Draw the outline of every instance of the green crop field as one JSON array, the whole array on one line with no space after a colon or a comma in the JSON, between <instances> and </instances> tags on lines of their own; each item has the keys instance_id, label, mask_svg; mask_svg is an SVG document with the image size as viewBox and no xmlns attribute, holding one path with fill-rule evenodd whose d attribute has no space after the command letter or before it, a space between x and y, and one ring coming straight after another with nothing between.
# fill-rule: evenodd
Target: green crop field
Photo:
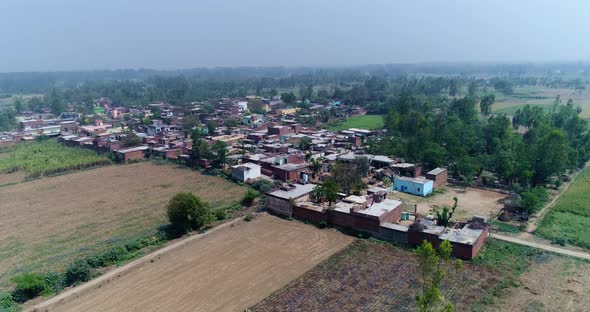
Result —
<instances>
[{"instance_id":1,"label":"green crop field","mask_svg":"<svg viewBox=\"0 0 590 312\"><path fill-rule=\"evenodd\" d=\"M94 151L86 149L67 147L60 144L53 140L47 140L16 144L16 145L4 150L3 157L0 157L0 174L19 172L24 172L29 178L33 178L67 171L76 170L110 163L109 158L103 155L99 155Z\"/></svg>"},{"instance_id":2,"label":"green crop field","mask_svg":"<svg viewBox=\"0 0 590 312\"><path fill-rule=\"evenodd\" d=\"M590 250L590 208L587 206L590 201L590 171L586 170L579 175L567 191L561 196L542 221L536 232L536 234L544 238L585 248Z\"/></svg>"},{"instance_id":3,"label":"green crop field","mask_svg":"<svg viewBox=\"0 0 590 312\"><path fill-rule=\"evenodd\" d=\"M338 131L345 130L351 128L355 128L373 130L382 128L384 124L383 116L379 115L365 115L363 116L359 116L348 118L346 121L337 123L328 127L328 129L334 131Z\"/></svg>"}]
</instances>

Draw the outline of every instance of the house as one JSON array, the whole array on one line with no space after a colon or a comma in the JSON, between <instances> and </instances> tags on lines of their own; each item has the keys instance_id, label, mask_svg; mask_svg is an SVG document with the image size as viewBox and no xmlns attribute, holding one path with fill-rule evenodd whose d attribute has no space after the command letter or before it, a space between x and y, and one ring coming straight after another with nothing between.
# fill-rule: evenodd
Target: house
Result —
<instances>
[{"instance_id":1,"label":"house","mask_svg":"<svg viewBox=\"0 0 590 312\"><path fill-rule=\"evenodd\" d=\"M314 184L290 184L282 187L278 190L267 194L266 207L271 211L275 213L289 217L291 217L293 213L292 201L296 203L310 200L309 199L310 195L317 185Z\"/></svg>"},{"instance_id":2,"label":"house","mask_svg":"<svg viewBox=\"0 0 590 312\"><path fill-rule=\"evenodd\" d=\"M423 178L424 177L415 178L399 176L394 176L394 190L415 195L420 196L425 196L433 192L433 181Z\"/></svg>"},{"instance_id":3,"label":"house","mask_svg":"<svg viewBox=\"0 0 590 312\"><path fill-rule=\"evenodd\" d=\"M415 178L421 176L422 169L421 165L417 165L409 163L399 163L395 164L392 164L391 167L398 176L410 177L414 177Z\"/></svg>"},{"instance_id":4,"label":"house","mask_svg":"<svg viewBox=\"0 0 590 312\"><path fill-rule=\"evenodd\" d=\"M139 160L144 158L145 154L149 147L147 146L138 146L140 147L135 147L119 150L118 149L117 153L122 161L127 162L133 160Z\"/></svg>"},{"instance_id":5,"label":"house","mask_svg":"<svg viewBox=\"0 0 590 312\"><path fill-rule=\"evenodd\" d=\"M447 169L441 168L436 168L426 173L426 178L433 181L435 189L447 183L448 175Z\"/></svg>"},{"instance_id":6,"label":"house","mask_svg":"<svg viewBox=\"0 0 590 312\"><path fill-rule=\"evenodd\" d=\"M261 166L253 163L246 163L238 165L232 167L232 177L240 181L244 182L250 179L254 180L261 177Z\"/></svg>"}]
</instances>

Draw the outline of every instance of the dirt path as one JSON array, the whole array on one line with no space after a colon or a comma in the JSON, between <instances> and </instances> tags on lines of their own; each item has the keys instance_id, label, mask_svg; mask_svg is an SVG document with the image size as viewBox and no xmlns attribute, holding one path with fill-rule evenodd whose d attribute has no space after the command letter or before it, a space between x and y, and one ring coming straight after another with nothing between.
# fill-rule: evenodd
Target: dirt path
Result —
<instances>
[{"instance_id":1,"label":"dirt path","mask_svg":"<svg viewBox=\"0 0 590 312\"><path fill-rule=\"evenodd\" d=\"M571 181L567 182L565 185L554 198L541 209L538 213L534 215L528 223L524 233L533 233L537 229L538 225L543 219L546 214L555 203L569 188L575 181L579 174L586 170L590 163L586 163L583 169L575 173L575 176L571 177ZM520 238L526 238L524 236Z\"/></svg>"},{"instance_id":2,"label":"dirt path","mask_svg":"<svg viewBox=\"0 0 590 312\"><path fill-rule=\"evenodd\" d=\"M517 244L545 250L551 252L569 256L581 259L590 260L590 253L580 251L576 251L558 247L538 242L533 242L531 236L529 240L525 240L518 238L494 233L489 235L492 237L501 240Z\"/></svg>"},{"instance_id":3,"label":"dirt path","mask_svg":"<svg viewBox=\"0 0 590 312\"><path fill-rule=\"evenodd\" d=\"M239 221L214 229L207 234L194 236L127 265L96 280L68 291L41 304L28 311L105 311L240 311L258 302L351 243L355 239L331 229L321 230L313 226L282 219L263 213L250 222Z\"/></svg>"}]
</instances>

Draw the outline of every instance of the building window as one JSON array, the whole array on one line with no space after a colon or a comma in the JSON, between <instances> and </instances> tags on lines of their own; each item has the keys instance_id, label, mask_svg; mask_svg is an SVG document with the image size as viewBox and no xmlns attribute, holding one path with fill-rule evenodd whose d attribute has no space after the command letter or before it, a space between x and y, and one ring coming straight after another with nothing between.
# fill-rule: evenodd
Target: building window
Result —
<instances>
[{"instance_id":1,"label":"building window","mask_svg":"<svg viewBox=\"0 0 590 312\"><path fill-rule=\"evenodd\" d=\"M420 192L420 188L417 188L417 191Z\"/></svg>"}]
</instances>

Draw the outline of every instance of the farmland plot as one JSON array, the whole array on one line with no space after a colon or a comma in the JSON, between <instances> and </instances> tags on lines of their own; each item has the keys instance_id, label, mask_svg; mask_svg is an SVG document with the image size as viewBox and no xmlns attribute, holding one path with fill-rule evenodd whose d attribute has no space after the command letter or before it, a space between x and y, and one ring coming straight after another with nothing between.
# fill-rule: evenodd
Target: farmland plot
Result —
<instances>
[{"instance_id":1,"label":"farmland plot","mask_svg":"<svg viewBox=\"0 0 590 312\"><path fill-rule=\"evenodd\" d=\"M216 230L198 239L192 240L185 245L169 251L158 257L156 261L146 260L136 267L117 278L92 287L87 291L80 290L70 297L53 298L52 305L46 303L38 309L45 311L99 311L103 312L120 311L241 311L271 294L333 254L345 247L355 239L331 229L322 230L300 222L287 220L261 213L251 222L244 221Z\"/></svg>"},{"instance_id":2,"label":"farmland plot","mask_svg":"<svg viewBox=\"0 0 590 312\"><path fill-rule=\"evenodd\" d=\"M240 199L245 192L245 188L216 177L205 176L191 170L175 168L167 165L157 166L147 162L128 165L111 166L17 184L0 187L0 291L10 289L10 277L24 271L42 272L63 270L74 258L105 250L135 237L155 232L158 226L165 223L165 207L173 193L191 191L215 207L229 204Z\"/></svg>"},{"instance_id":3,"label":"farmland plot","mask_svg":"<svg viewBox=\"0 0 590 312\"><path fill-rule=\"evenodd\" d=\"M384 243L365 240L358 240L346 249L332 257L284 288L252 307L252 311L416 311L415 296L420 288L417 273L417 260L413 253L404 249L396 248ZM483 292L493 287L499 281L495 274L488 270L467 263L459 274L452 276L443 288L446 295L455 305L456 311L466 311L472 303L476 302Z\"/></svg>"}]
</instances>

